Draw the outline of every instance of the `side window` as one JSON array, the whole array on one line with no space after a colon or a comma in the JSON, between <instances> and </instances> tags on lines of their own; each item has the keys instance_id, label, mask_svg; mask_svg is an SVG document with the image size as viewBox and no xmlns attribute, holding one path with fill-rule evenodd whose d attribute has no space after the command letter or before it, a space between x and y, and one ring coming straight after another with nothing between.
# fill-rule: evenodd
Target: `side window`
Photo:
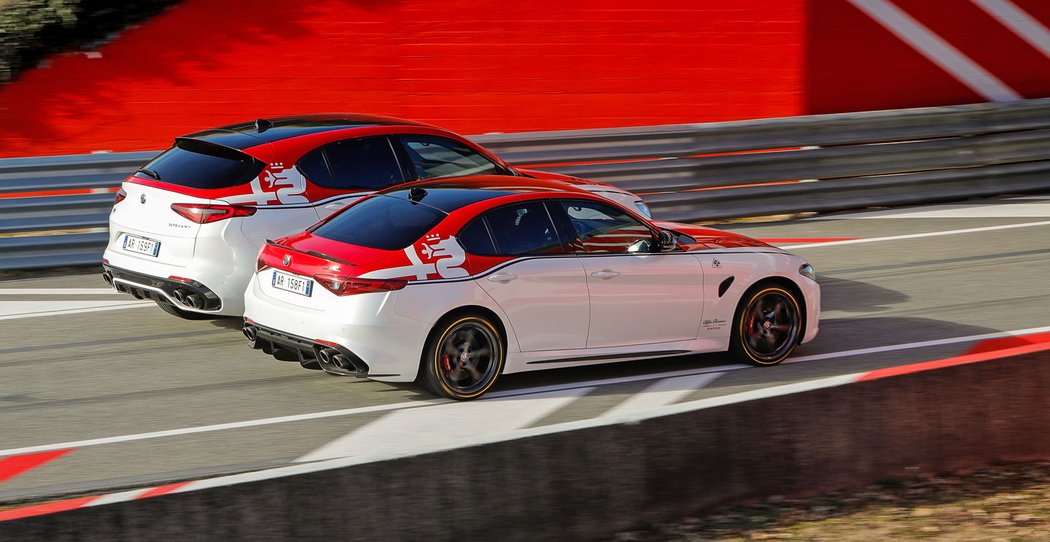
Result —
<instances>
[{"instance_id":1,"label":"side window","mask_svg":"<svg viewBox=\"0 0 1050 542\"><path fill-rule=\"evenodd\" d=\"M653 242L652 233L649 228L625 212L613 206L597 202L587 201L561 201L560 205L568 217L578 237L577 246L581 246L585 253L627 253L632 245L642 240Z\"/></svg>"},{"instance_id":2,"label":"side window","mask_svg":"<svg viewBox=\"0 0 1050 542\"><path fill-rule=\"evenodd\" d=\"M386 137L374 137L344 140L332 143L322 148L323 156L317 150L300 159L300 168L312 182L323 187L346 190L376 190L400 183L404 180L392 148ZM330 175L325 177L322 165L325 157Z\"/></svg>"},{"instance_id":3,"label":"side window","mask_svg":"<svg viewBox=\"0 0 1050 542\"><path fill-rule=\"evenodd\" d=\"M466 251L472 254L484 256L490 256L498 254L483 216L475 219L460 231L457 238Z\"/></svg>"},{"instance_id":4,"label":"side window","mask_svg":"<svg viewBox=\"0 0 1050 542\"><path fill-rule=\"evenodd\" d=\"M487 212L484 216L495 244L496 254L511 256L548 254L560 254L564 252L558 235L542 202L529 202L506 206Z\"/></svg>"},{"instance_id":5,"label":"side window","mask_svg":"<svg viewBox=\"0 0 1050 542\"><path fill-rule=\"evenodd\" d=\"M406 154L419 179L443 177L503 173L498 165L468 146L453 140L439 137L418 135L408 135L399 137Z\"/></svg>"},{"instance_id":6,"label":"side window","mask_svg":"<svg viewBox=\"0 0 1050 542\"><path fill-rule=\"evenodd\" d=\"M326 187L332 187L333 183L330 170L326 161L323 148L318 148L303 156L297 163L297 167L302 174L308 179L315 184Z\"/></svg>"}]
</instances>

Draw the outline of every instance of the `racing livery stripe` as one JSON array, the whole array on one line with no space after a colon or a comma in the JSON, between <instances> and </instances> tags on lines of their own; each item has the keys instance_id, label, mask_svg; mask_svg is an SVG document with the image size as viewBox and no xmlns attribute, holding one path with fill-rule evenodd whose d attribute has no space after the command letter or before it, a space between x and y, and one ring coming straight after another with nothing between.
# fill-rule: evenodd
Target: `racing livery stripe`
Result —
<instances>
[{"instance_id":1,"label":"racing livery stripe","mask_svg":"<svg viewBox=\"0 0 1050 542\"><path fill-rule=\"evenodd\" d=\"M0 483L1 483L56 459L74 450L74 447L65 449L20 455L0 459Z\"/></svg>"}]
</instances>

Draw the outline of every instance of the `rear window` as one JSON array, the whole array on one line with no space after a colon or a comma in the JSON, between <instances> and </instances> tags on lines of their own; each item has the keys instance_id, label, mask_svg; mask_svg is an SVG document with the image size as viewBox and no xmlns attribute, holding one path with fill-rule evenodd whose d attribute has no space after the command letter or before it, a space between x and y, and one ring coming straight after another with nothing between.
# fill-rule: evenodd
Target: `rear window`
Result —
<instances>
[{"instance_id":1,"label":"rear window","mask_svg":"<svg viewBox=\"0 0 1050 542\"><path fill-rule=\"evenodd\" d=\"M418 240L440 222L447 215L443 212L422 203L413 203L405 199L386 196L373 196L360 201L315 228L312 233L321 237L358 246L386 250L398 250L403 249Z\"/></svg>"},{"instance_id":2,"label":"rear window","mask_svg":"<svg viewBox=\"0 0 1050 542\"><path fill-rule=\"evenodd\" d=\"M264 163L240 151L192 139L178 139L175 145L144 166L136 175L142 178L153 179L186 187L203 189L226 188L248 183L264 169ZM156 177L143 171L148 170L156 174Z\"/></svg>"}]
</instances>

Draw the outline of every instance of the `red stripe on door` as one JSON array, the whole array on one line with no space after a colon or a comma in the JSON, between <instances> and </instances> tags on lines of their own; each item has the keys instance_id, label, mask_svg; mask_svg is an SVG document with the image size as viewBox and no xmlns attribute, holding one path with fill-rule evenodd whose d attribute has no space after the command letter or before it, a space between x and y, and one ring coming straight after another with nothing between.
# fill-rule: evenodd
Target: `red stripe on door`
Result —
<instances>
[{"instance_id":1,"label":"red stripe on door","mask_svg":"<svg viewBox=\"0 0 1050 542\"><path fill-rule=\"evenodd\" d=\"M14 456L0 459L0 483L54 460L74 450L72 449L59 450Z\"/></svg>"}]
</instances>

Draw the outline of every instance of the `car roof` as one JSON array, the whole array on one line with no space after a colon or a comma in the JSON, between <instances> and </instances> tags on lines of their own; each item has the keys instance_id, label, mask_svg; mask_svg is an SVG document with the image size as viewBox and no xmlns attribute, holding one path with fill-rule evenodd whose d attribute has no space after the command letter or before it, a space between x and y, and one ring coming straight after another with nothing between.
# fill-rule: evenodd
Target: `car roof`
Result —
<instances>
[{"instance_id":1,"label":"car roof","mask_svg":"<svg viewBox=\"0 0 1050 542\"><path fill-rule=\"evenodd\" d=\"M593 196L591 192L565 181L540 179L518 176L479 175L472 176L419 181L395 186L377 193L381 195L406 199L416 199L421 203L448 213L474 203L489 200L497 200L527 194L561 195L566 197ZM426 190L425 194L419 196L418 189ZM493 201L491 205L498 205L499 201Z\"/></svg>"},{"instance_id":2,"label":"car roof","mask_svg":"<svg viewBox=\"0 0 1050 542\"><path fill-rule=\"evenodd\" d=\"M379 126L404 126L433 127L427 124L398 118L373 115L336 113L337 114L319 114L271 117L214 128L182 136L182 138L201 140L227 147L242 150L259 145L321 132Z\"/></svg>"}]
</instances>

